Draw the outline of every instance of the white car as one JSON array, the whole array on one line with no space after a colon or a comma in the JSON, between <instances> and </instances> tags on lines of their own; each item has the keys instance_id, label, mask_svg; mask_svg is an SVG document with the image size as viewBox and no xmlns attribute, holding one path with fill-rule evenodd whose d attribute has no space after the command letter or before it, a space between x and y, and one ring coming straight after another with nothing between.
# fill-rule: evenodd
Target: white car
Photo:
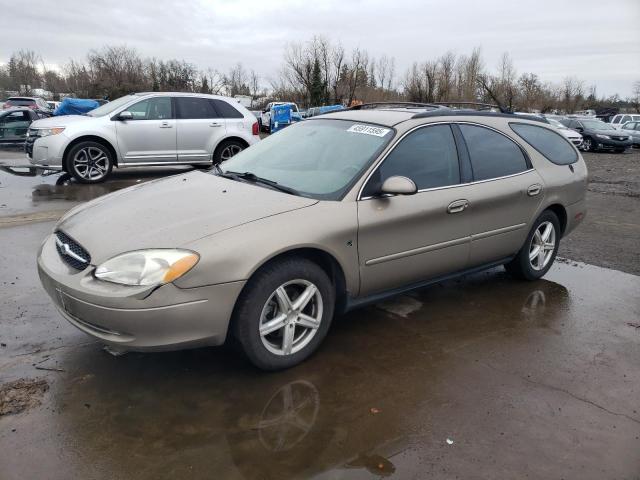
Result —
<instances>
[{"instance_id":1,"label":"white car","mask_svg":"<svg viewBox=\"0 0 640 480\"><path fill-rule=\"evenodd\" d=\"M127 95L99 107L83 115L57 116L33 122L28 130L25 150L32 164L52 170L65 170L81 183L95 183L105 180L110 174L113 167L183 165L205 166L220 163L260 140L258 124L254 115L232 98L212 95L182 93L151 92Z\"/></svg>"},{"instance_id":2,"label":"white car","mask_svg":"<svg viewBox=\"0 0 640 480\"><path fill-rule=\"evenodd\" d=\"M561 123L557 119L546 117L547 121L554 127L559 130L561 134L567 138L572 143L577 147L579 147L582 145L583 139L582 135L574 130L570 129Z\"/></svg>"},{"instance_id":3,"label":"white car","mask_svg":"<svg viewBox=\"0 0 640 480\"><path fill-rule=\"evenodd\" d=\"M266 107L261 111L260 122L263 130L270 132L271 110L272 107L278 105L292 105L292 113L298 113L299 111L297 104L290 102L271 102L266 105Z\"/></svg>"},{"instance_id":4,"label":"white car","mask_svg":"<svg viewBox=\"0 0 640 480\"><path fill-rule=\"evenodd\" d=\"M621 129L622 125L626 124L626 123L634 121L635 122L640 121L640 114L616 114L611 120L611 125L617 129Z\"/></svg>"}]
</instances>

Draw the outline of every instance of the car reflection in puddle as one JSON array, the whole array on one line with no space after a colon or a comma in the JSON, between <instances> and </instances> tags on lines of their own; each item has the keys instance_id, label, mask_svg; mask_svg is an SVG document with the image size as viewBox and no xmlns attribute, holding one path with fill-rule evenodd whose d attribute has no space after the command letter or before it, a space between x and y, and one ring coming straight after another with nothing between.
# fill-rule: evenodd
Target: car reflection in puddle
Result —
<instances>
[{"instance_id":1,"label":"car reflection in puddle","mask_svg":"<svg viewBox=\"0 0 640 480\"><path fill-rule=\"evenodd\" d=\"M272 374L256 371L227 347L168 353L146 354L134 353L115 358L105 355L96 344L68 353L62 368L95 375L87 384L57 382L53 397L64 404L89 403L94 424L86 424L84 409L63 408L53 427L75 444L75 473L97 464L102 471L136 472L145 465L145 478L153 478L169 471L178 476L240 473L239 478L361 478L360 472L377 476L408 475L445 460L454 450L473 446L475 458L492 455L496 448L511 452L504 461L518 469L518 449L528 442L535 442L536 431L523 430L523 423L559 422L537 404L551 402L546 393L534 393L528 379L547 379L551 370L563 377L584 364L582 348L571 341L585 314L585 301L574 305L566 287L546 279L532 283L514 281L499 269L414 292L409 299L364 308L336 321L325 345L310 360L293 369ZM462 474L469 465L462 462L457 473ZM560 264L556 269L577 269Z\"/></svg>"}]
</instances>

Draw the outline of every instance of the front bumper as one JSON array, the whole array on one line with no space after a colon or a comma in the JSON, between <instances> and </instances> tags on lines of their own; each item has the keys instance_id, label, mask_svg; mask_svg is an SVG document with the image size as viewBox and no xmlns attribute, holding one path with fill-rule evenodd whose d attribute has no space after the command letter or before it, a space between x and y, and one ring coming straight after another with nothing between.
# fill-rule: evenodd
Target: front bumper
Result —
<instances>
[{"instance_id":1,"label":"front bumper","mask_svg":"<svg viewBox=\"0 0 640 480\"><path fill-rule=\"evenodd\" d=\"M172 350L224 343L235 302L245 282L241 281L186 289L179 288L173 284L167 284L157 288L123 286L95 279L93 275L94 266L90 266L83 271L77 271L65 263L56 250L52 235L44 243L38 256L38 271L43 286L59 311L69 322L84 332L122 351L147 351Z\"/></svg>"},{"instance_id":2,"label":"front bumper","mask_svg":"<svg viewBox=\"0 0 640 480\"><path fill-rule=\"evenodd\" d=\"M62 132L61 134L39 137L27 136L24 146L25 151L31 163L38 166L54 169L62 169L64 152L70 141Z\"/></svg>"},{"instance_id":3,"label":"front bumper","mask_svg":"<svg viewBox=\"0 0 640 480\"><path fill-rule=\"evenodd\" d=\"M627 148L631 147L633 143L632 140L624 140L624 141L612 139L604 139L596 137L592 137L593 141L596 143L598 148L607 150L612 149L618 149Z\"/></svg>"}]
</instances>

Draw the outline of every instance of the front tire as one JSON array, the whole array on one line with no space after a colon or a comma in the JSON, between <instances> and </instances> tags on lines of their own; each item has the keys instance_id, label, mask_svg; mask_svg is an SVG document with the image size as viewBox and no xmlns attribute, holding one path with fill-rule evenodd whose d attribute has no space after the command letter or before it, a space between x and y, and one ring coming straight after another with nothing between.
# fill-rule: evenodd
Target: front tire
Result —
<instances>
[{"instance_id":1,"label":"front tire","mask_svg":"<svg viewBox=\"0 0 640 480\"><path fill-rule=\"evenodd\" d=\"M535 222L523 246L514 259L505 265L506 270L515 277L522 279L531 281L539 279L545 275L551 267L555 259L558 250L560 237L560 228L557 216L551 211L547 210L541 214Z\"/></svg>"},{"instance_id":2,"label":"front tire","mask_svg":"<svg viewBox=\"0 0 640 480\"><path fill-rule=\"evenodd\" d=\"M82 141L70 149L65 160L66 168L67 172L73 176L79 183L88 184L93 184L103 182L110 174L113 168L114 160L112 155L108 148L101 143L93 141Z\"/></svg>"},{"instance_id":3,"label":"front tire","mask_svg":"<svg viewBox=\"0 0 640 480\"><path fill-rule=\"evenodd\" d=\"M300 258L291 258L267 265L257 272L249 281L241 295L235 308L232 320L234 335L248 359L257 367L264 370L277 370L289 368L308 358L317 348L327 334L334 313L335 303L335 289L327 274L321 267L309 260Z\"/></svg>"},{"instance_id":4,"label":"front tire","mask_svg":"<svg viewBox=\"0 0 640 480\"><path fill-rule=\"evenodd\" d=\"M596 152L597 150L597 143L590 137L586 137L583 139L583 143L582 145L584 150L587 151L592 152Z\"/></svg>"}]
</instances>

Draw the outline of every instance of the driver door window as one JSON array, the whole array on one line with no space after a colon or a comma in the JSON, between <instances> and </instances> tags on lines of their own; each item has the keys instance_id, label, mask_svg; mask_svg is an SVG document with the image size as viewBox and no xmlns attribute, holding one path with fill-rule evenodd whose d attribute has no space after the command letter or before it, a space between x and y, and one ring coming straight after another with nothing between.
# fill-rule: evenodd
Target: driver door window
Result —
<instances>
[{"instance_id":1,"label":"driver door window","mask_svg":"<svg viewBox=\"0 0 640 480\"><path fill-rule=\"evenodd\" d=\"M460 183L460 169L455 141L450 125L436 125L421 128L407 135L393 150L373 174L363 192L363 197L370 197L377 194L383 182L388 178L394 176L404 176L414 181L419 190L455 185Z\"/></svg>"},{"instance_id":2,"label":"driver door window","mask_svg":"<svg viewBox=\"0 0 640 480\"><path fill-rule=\"evenodd\" d=\"M172 118L172 112L171 97L158 97L144 100L133 105L128 108L127 111L131 112L133 116L133 120L164 120Z\"/></svg>"}]
</instances>

